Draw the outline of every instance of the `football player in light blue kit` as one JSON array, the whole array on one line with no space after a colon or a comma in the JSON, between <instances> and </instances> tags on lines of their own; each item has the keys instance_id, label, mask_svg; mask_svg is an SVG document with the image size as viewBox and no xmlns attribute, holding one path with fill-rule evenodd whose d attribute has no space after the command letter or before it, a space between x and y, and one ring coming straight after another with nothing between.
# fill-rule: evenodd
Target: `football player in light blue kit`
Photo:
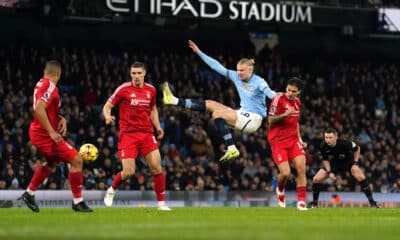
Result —
<instances>
[{"instance_id":1,"label":"football player in light blue kit","mask_svg":"<svg viewBox=\"0 0 400 240\"><path fill-rule=\"evenodd\" d=\"M218 102L211 100L183 99L179 99L174 96L169 88L168 83L163 84L163 100L164 104L169 104L181 106L190 109L198 111L207 111L211 112L217 128L227 147L225 153L219 160L223 161L237 158L240 154L234 143L231 133L228 126L244 133L250 133L254 132L260 127L262 120L266 116L267 108L266 110L265 97L272 99L276 93L272 90L264 79L254 73L254 65L255 63L253 59L242 58L237 64L237 71L227 69L216 60L204 54L193 41L189 40L189 46L207 65L220 74L229 78L234 84L238 92L240 99L240 109L235 110Z\"/></svg>"}]
</instances>

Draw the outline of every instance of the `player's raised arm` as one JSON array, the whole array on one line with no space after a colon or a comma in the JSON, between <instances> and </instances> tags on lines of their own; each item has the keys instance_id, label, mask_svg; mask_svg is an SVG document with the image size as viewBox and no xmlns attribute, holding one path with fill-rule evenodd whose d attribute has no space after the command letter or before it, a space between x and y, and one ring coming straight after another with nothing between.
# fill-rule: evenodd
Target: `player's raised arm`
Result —
<instances>
[{"instance_id":1,"label":"player's raised arm","mask_svg":"<svg viewBox=\"0 0 400 240\"><path fill-rule=\"evenodd\" d=\"M227 76L228 70L221 64L216 60L210 57L201 51L197 45L191 40L188 41L189 46L193 51L195 53L211 68L220 74L224 76Z\"/></svg>"}]
</instances>

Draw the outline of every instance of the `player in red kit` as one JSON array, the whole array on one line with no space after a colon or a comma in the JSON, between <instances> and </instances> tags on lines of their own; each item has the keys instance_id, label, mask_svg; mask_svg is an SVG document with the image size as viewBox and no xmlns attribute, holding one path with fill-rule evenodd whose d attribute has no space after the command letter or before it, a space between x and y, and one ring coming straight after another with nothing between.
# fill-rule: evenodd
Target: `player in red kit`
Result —
<instances>
[{"instance_id":1,"label":"player in red kit","mask_svg":"<svg viewBox=\"0 0 400 240\"><path fill-rule=\"evenodd\" d=\"M67 133L66 121L60 114L60 98L58 88L56 87L61 75L61 66L59 62L55 61L48 61L45 66L43 78L36 84L33 95L33 101L34 119L30 126L29 133L30 139L33 145L40 151L44 158L45 162L36 169L27 190L23 194L20 199L34 212L39 212L39 208L35 200L35 192L47 177L52 173L59 162L69 163L70 166L68 178L73 197L73 201L72 210L80 212L93 212L82 199L82 190L81 186L83 182L82 167L82 159L77 151L61 137Z\"/></svg>"},{"instance_id":2,"label":"player in red kit","mask_svg":"<svg viewBox=\"0 0 400 240\"><path fill-rule=\"evenodd\" d=\"M304 85L303 81L293 76L288 82L285 93L278 93L272 100L269 110L268 123L269 123L268 140L270 144L273 158L279 170L277 191L278 202L280 207L286 207L285 190L287 181L291 173L290 168L289 161L292 162L297 172L296 182L298 199L297 208L302 211L307 209L305 201L306 199L306 160L303 148L308 145L301 140L299 125L301 102L297 97L300 93Z\"/></svg>"},{"instance_id":3,"label":"player in red kit","mask_svg":"<svg viewBox=\"0 0 400 240\"><path fill-rule=\"evenodd\" d=\"M133 176L135 172L135 160L140 152L149 164L150 170L153 175L153 183L158 202L158 210L167 211L171 210L165 203L165 177L162 172L160 152L159 151L157 141L154 135L153 126L156 128L159 140L164 136L164 132L160 125L158 113L156 105L156 89L151 85L144 82L146 72L145 65L139 61L132 64L130 69L131 81L124 83L118 87L103 107L103 112L106 124L114 123L115 117L111 115L112 108L119 104L119 122L120 130L118 146L118 155L122 162L123 169L115 175L112 185L108 189L104 199L104 204L108 207L112 206L113 199L116 191L121 182Z\"/></svg>"}]
</instances>

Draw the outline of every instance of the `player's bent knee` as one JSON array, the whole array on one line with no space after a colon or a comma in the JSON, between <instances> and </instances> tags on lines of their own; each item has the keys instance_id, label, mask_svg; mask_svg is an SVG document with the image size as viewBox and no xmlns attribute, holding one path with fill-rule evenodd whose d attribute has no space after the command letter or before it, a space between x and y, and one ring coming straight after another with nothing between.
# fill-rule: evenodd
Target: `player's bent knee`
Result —
<instances>
[{"instance_id":1,"label":"player's bent knee","mask_svg":"<svg viewBox=\"0 0 400 240\"><path fill-rule=\"evenodd\" d=\"M125 178L129 178L133 176L134 176L135 172L135 169L126 169L124 170L123 170L125 177Z\"/></svg>"},{"instance_id":2,"label":"player's bent knee","mask_svg":"<svg viewBox=\"0 0 400 240\"><path fill-rule=\"evenodd\" d=\"M283 171L280 173L281 177L283 177L287 179L290 177L291 173L290 171Z\"/></svg>"},{"instance_id":3,"label":"player's bent knee","mask_svg":"<svg viewBox=\"0 0 400 240\"><path fill-rule=\"evenodd\" d=\"M82 169L83 165L83 161L81 157L78 155L74 157L70 163L71 164L71 168L73 168Z\"/></svg>"},{"instance_id":4,"label":"player's bent knee","mask_svg":"<svg viewBox=\"0 0 400 240\"><path fill-rule=\"evenodd\" d=\"M151 167L151 172L153 175L158 174L162 172L162 170L161 166L156 166L158 167Z\"/></svg>"},{"instance_id":5,"label":"player's bent knee","mask_svg":"<svg viewBox=\"0 0 400 240\"><path fill-rule=\"evenodd\" d=\"M213 120L214 119L221 118L225 120L226 120L225 117L225 116L224 112L213 112L212 115Z\"/></svg>"}]
</instances>

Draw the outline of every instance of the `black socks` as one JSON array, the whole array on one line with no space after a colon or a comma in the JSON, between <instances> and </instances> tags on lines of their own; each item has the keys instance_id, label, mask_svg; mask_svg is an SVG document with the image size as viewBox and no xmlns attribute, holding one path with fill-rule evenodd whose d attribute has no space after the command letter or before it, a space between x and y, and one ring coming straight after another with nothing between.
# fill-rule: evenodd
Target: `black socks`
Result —
<instances>
[{"instance_id":1,"label":"black socks","mask_svg":"<svg viewBox=\"0 0 400 240\"><path fill-rule=\"evenodd\" d=\"M187 99L178 99L178 103L177 105L185 108L197 111L202 111L203 113L206 109L206 107L205 100Z\"/></svg>"}]
</instances>

